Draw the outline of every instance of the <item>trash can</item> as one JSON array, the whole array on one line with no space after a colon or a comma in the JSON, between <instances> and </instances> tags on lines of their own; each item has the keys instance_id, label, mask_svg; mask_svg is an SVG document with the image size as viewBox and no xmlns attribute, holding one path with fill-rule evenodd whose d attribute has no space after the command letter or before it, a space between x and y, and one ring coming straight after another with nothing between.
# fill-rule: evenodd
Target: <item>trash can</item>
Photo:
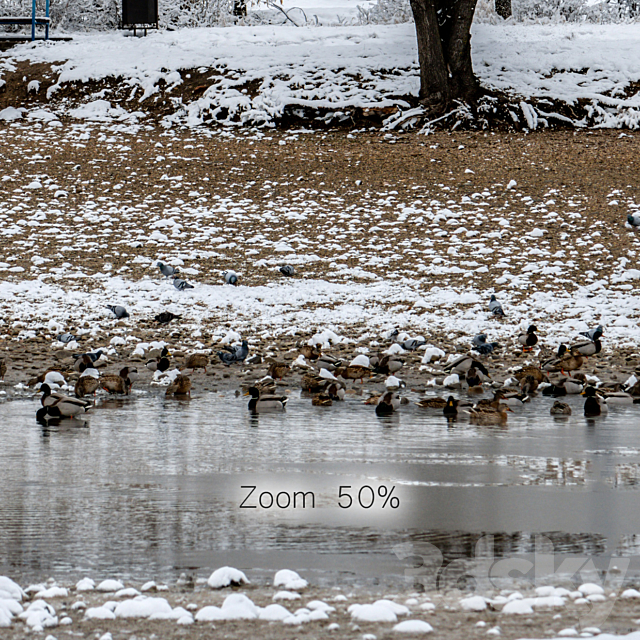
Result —
<instances>
[{"instance_id":1,"label":"trash can","mask_svg":"<svg viewBox=\"0 0 640 640\"><path fill-rule=\"evenodd\" d=\"M136 28L144 28L146 33L146 28L158 28L158 0L122 0L122 28L133 28L135 34Z\"/></svg>"}]
</instances>

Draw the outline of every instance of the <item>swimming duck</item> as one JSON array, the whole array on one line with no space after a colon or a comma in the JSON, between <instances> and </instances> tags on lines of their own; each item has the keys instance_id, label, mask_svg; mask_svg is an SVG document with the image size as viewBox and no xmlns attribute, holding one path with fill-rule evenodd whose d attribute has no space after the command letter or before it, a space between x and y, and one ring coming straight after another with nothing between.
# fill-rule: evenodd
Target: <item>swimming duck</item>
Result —
<instances>
[{"instance_id":1,"label":"swimming duck","mask_svg":"<svg viewBox=\"0 0 640 640\"><path fill-rule=\"evenodd\" d=\"M575 355L590 356L600 353L602 347L601 343L599 339L592 341L587 341L575 344L570 346L571 353Z\"/></svg>"},{"instance_id":2,"label":"swimming duck","mask_svg":"<svg viewBox=\"0 0 640 640\"><path fill-rule=\"evenodd\" d=\"M245 395L250 395L251 398L248 404L248 409L253 413L259 413L265 411L281 411L285 409L288 398L285 396L280 396L263 394L255 387L250 387Z\"/></svg>"},{"instance_id":3,"label":"swimming duck","mask_svg":"<svg viewBox=\"0 0 640 640\"><path fill-rule=\"evenodd\" d=\"M82 398L86 395L93 394L95 395L96 390L100 387L100 379L89 375L86 376L81 376L77 381L74 390L75 394L77 398Z\"/></svg>"},{"instance_id":4,"label":"swimming duck","mask_svg":"<svg viewBox=\"0 0 640 640\"><path fill-rule=\"evenodd\" d=\"M160 355L147 361L146 365L145 365L147 369L153 372L157 371L164 372L170 368L171 364L169 358L170 354L168 349L165 345L161 351Z\"/></svg>"},{"instance_id":5,"label":"swimming duck","mask_svg":"<svg viewBox=\"0 0 640 640\"><path fill-rule=\"evenodd\" d=\"M556 400L550 410L550 415L571 415L572 413L571 407L567 404Z\"/></svg>"},{"instance_id":6,"label":"swimming duck","mask_svg":"<svg viewBox=\"0 0 640 640\"><path fill-rule=\"evenodd\" d=\"M312 396L312 406L332 406L333 402L332 398L327 394L321 393Z\"/></svg>"},{"instance_id":7,"label":"swimming duck","mask_svg":"<svg viewBox=\"0 0 640 640\"><path fill-rule=\"evenodd\" d=\"M491 295L489 305L489 309L492 314L496 317L505 317L505 313L501 304L497 300L495 295Z\"/></svg>"},{"instance_id":8,"label":"swimming duck","mask_svg":"<svg viewBox=\"0 0 640 640\"><path fill-rule=\"evenodd\" d=\"M530 401L530 397L525 393L517 394L519 393L510 393L504 395L504 397L500 399L500 402L507 405L509 407L514 407L518 408L523 406L526 403Z\"/></svg>"},{"instance_id":9,"label":"swimming duck","mask_svg":"<svg viewBox=\"0 0 640 640\"><path fill-rule=\"evenodd\" d=\"M537 327L534 325L530 325L526 332L519 334L517 338L518 343L523 346L523 352L527 351L531 351L538 341L538 338L535 332L538 331Z\"/></svg>"},{"instance_id":10,"label":"swimming duck","mask_svg":"<svg viewBox=\"0 0 640 640\"><path fill-rule=\"evenodd\" d=\"M443 415L448 416L454 416L458 414L458 407L459 401L452 396L449 396L444 405L443 410Z\"/></svg>"},{"instance_id":11,"label":"swimming duck","mask_svg":"<svg viewBox=\"0 0 640 640\"><path fill-rule=\"evenodd\" d=\"M420 400L415 404L418 406L424 408L441 409L445 408L449 401L443 398L437 397L428 397ZM452 400L454 396L450 396L449 399ZM457 400L456 403L457 406Z\"/></svg>"},{"instance_id":12,"label":"swimming duck","mask_svg":"<svg viewBox=\"0 0 640 640\"><path fill-rule=\"evenodd\" d=\"M292 368L287 364L283 362L273 361L270 365L268 371L268 375L273 378L277 378L281 380L290 370Z\"/></svg>"},{"instance_id":13,"label":"swimming duck","mask_svg":"<svg viewBox=\"0 0 640 640\"><path fill-rule=\"evenodd\" d=\"M584 415L587 417L595 417L608 412L607 402L602 397L598 396L596 389L592 386L588 386L583 392L586 397L584 407Z\"/></svg>"},{"instance_id":14,"label":"swimming duck","mask_svg":"<svg viewBox=\"0 0 640 640\"><path fill-rule=\"evenodd\" d=\"M209 360L208 356L204 354L195 353L188 356L185 361L183 367L180 369L191 369L192 374L196 369L204 369L205 374L208 366Z\"/></svg>"},{"instance_id":15,"label":"swimming duck","mask_svg":"<svg viewBox=\"0 0 640 640\"><path fill-rule=\"evenodd\" d=\"M167 388L165 395L188 395L190 398L192 383L189 377L183 374L178 374L174 380Z\"/></svg>"},{"instance_id":16,"label":"swimming duck","mask_svg":"<svg viewBox=\"0 0 640 640\"><path fill-rule=\"evenodd\" d=\"M388 416L390 415L399 409L401 402L395 392L389 391L381 395L376 406L375 412L377 416Z\"/></svg>"},{"instance_id":17,"label":"swimming duck","mask_svg":"<svg viewBox=\"0 0 640 640\"><path fill-rule=\"evenodd\" d=\"M621 391L604 391L598 388L598 395L603 398L607 404L633 404L635 401L634 397L629 393Z\"/></svg>"},{"instance_id":18,"label":"swimming duck","mask_svg":"<svg viewBox=\"0 0 640 640\"><path fill-rule=\"evenodd\" d=\"M370 378L372 374L371 368L361 365L349 365L345 366L339 367L334 372L336 376L340 376L345 379L356 380L360 380L362 384L365 378Z\"/></svg>"},{"instance_id":19,"label":"swimming duck","mask_svg":"<svg viewBox=\"0 0 640 640\"><path fill-rule=\"evenodd\" d=\"M101 388L112 394L121 394L128 395L131 389L132 383L128 376L128 371L126 367L117 374L109 374L102 376L99 380Z\"/></svg>"},{"instance_id":20,"label":"swimming duck","mask_svg":"<svg viewBox=\"0 0 640 640\"><path fill-rule=\"evenodd\" d=\"M478 424L493 424L506 422L507 418L507 413L512 410L505 404L499 402L488 405L477 405L469 409L470 420Z\"/></svg>"},{"instance_id":21,"label":"swimming duck","mask_svg":"<svg viewBox=\"0 0 640 640\"><path fill-rule=\"evenodd\" d=\"M489 372L483 364L475 359L470 355L467 354L460 357L447 364L443 367L444 371L459 374L465 374L472 366L486 377L490 378Z\"/></svg>"},{"instance_id":22,"label":"swimming duck","mask_svg":"<svg viewBox=\"0 0 640 640\"><path fill-rule=\"evenodd\" d=\"M57 393L52 393L50 386L46 383L41 385L40 389L43 393L41 400L42 407L48 408L55 407L62 417L71 417L86 413L93 404L84 400L67 396Z\"/></svg>"}]
</instances>

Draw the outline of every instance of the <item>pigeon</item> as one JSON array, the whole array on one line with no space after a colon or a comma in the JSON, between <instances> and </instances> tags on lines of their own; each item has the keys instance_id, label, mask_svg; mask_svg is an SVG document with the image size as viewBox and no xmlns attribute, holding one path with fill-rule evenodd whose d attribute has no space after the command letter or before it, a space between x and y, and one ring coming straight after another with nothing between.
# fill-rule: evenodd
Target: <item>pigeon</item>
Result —
<instances>
[{"instance_id":1,"label":"pigeon","mask_svg":"<svg viewBox=\"0 0 640 640\"><path fill-rule=\"evenodd\" d=\"M417 349L421 346L426 345L426 340L418 338L409 338L402 343L402 349L409 351L413 351Z\"/></svg>"},{"instance_id":2,"label":"pigeon","mask_svg":"<svg viewBox=\"0 0 640 640\"><path fill-rule=\"evenodd\" d=\"M599 340L602 336L604 332L602 325L598 325L595 329L591 329L585 332L580 332L580 335L584 336L589 339L593 341Z\"/></svg>"},{"instance_id":3,"label":"pigeon","mask_svg":"<svg viewBox=\"0 0 640 640\"><path fill-rule=\"evenodd\" d=\"M486 334L479 334L472 339L473 349L482 355L488 355L492 353L494 349L500 347L499 343L496 342L488 343Z\"/></svg>"},{"instance_id":4,"label":"pigeon","mask_svg":"<svg viewBox=\"0 0 640 640\"><path fill-rule=\"evenodd\" d=\"M194 288L194 286L190 284L186 281L182 279L180 279L176 274L173 278L173 286L177 289L181 291Z\"/></svg>"},{"instance_id":5,"label":"pigeon","mask_svg":"<svg viewBox=\"0 0 640 640\"><path fill-rule=\"evenodd\" d=\"M183 316L178 315L171 313L173 312L164 311L154 317L155 321L160 324L167 324L174 320L179 319Z\"/></svg>"},{"instance_id":6,"label":"pigeon","mask_svg":"<svg viewBox=\"0 0 640 640\"><path fill-rule=\"evenodd\" d=\"M635 215L629 214L627 217L627 222L632 226L640 226L640 215Z\"/></svg>"},{"instance_id":7,"label":"pigeon","mask_svg":"<svg viewBox=\"0 0 640 640\"><path fill-rule=\"evenodd\" d=\"M489 306L489 309L494 316L499 317L505 317L505 314L501 304L497 300L495 295L491 295Z\"/></svg>"},{"instance_id":8,"label":"pigeon","mask_svg":"<svg viewBox=\"0 0 640 640\"><path fill-rule=\"evenodd\" d=\"M290 277L294 276L295 272L295 270L293 266L289 265L285 265L281 267L280 266L279 270L282 275Z\"/></svg>"},{"instance_id":9,"label":"pigeon","mask_svg":"<svg viewBox=\"0 0 640 640\"><path fill-rule=\"evenodd\" d=\"M238 277L237 275L234 271L230 270L229 271L225 271L224 270L223 275L225 282L225 283L237 286L238 282Z\"/></svg>"},{"instance_id":10,"label":"pigeon","mask_svg":"<svg viewBox=\"0 0 640 640\"><path fill-rule=\"evenodd\" d=\"M59 340L58 341L66 344L76 340L75 336L69 333L64 333L57 336L56 335L56 340Z\"/></svg>"},{"instance_id":11,"label":"pigeon","mask_svg":"<svg viewBox=\"0 0 640 640\"><path fill-rule=\"evenodd\" d=\"M115 317L121 319L130 317L128 312L123 306L115 305L108 305L107 308L113 313Z\"/></svg>"},{"instance_id":12,"label":"pigeon","mask_svg":"<svg viewBox=\"0 0 640 640\"><path fill-rule=\"evenodd\" d=\"M247 340L243 340L241 346L224 346L225 351L221 351L217 354L222 362L227 365L237 362L241 362L245 360L249 351Z\"/></svg>"},{"instance_id":13,"label":"pigeon","mask_svg":"<svg viewBox=\"0 0 640 640\"><path fill-rule=\"evenodd\" d=\"M166 265L159 261L157 265L163 275L167 278L173 276L178 273L178 269L173 267L170 265Z\"/></svg>"}]
</instances>

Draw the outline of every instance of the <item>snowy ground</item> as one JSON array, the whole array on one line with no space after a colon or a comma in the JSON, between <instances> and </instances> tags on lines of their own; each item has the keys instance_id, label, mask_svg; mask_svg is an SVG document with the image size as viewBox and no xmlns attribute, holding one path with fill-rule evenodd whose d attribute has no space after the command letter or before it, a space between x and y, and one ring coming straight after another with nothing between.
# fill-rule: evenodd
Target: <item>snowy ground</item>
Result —
<instances>
[{"instance_id":1,"label":"snowy ground","mask_svg":"<svg viewBox=\"0 0 640 640\"><path fill-rule=\"evenodd\" d=\"M163 104L163 125L181 123L193 126L212 119L237 123L272 123L282 117L286 109L310 109L337 120L356 109L410 108L419 88L414 25L410 24L378 26L304 27L271 26L202 29L152 33L146 38L125 37L122 33L75 34L71 42L23 44L0 55L0 83L7 82L6 93L0 97L0 120L22 117L15 109L39 110L30 117L53 122L66 115L79 120L136 120ZM484 85L512 95L512 118L530 129L553 124L636 128L640 122L640 54L640 25L474 25L472 49L475 70ZM84 92L70 96L64 90L70 83L89 83ZM122 82L97 86L94 82L122 77ZM197 88L189 83L198 72ZM563 116L556 114L560 104Z\"/></svg>"}]
</instances>

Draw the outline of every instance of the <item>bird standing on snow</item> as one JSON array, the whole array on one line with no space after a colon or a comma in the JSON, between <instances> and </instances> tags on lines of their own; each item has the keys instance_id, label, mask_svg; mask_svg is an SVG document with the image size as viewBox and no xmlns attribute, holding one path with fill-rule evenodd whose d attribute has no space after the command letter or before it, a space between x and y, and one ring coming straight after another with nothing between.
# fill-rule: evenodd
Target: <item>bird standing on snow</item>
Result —
<instances>
[{"instance_id":1,"label":"bird standing on snow","mask_svg":"<svg viewBox=\"0 0 640 640\"><path fill-rule=\"evenodd\" d=\"M290 277L294 276L295 272L295 270L293 266L289 265L285 265L281 267L280 266L279 270L281 274L285 276Z\"/></svg>"},{"instance_id":2,"label":"bird standing on snow","mask_svg":"<svg viewBox=\"0 0 640 640\"><path fill-rule=\"evenodd\" d=\"M173 286L180 291L182 291L186 289L191 289L195 287L186 281L180 278L177 275L173 277Z\"/></svg>"},{"instance_id":3,"label":"bird standing on snow","mask_svg":"<svg viewBox=\"0 0 640 640\"><path fill-rule=\"evenodd\" d=\"M640 215L635 215L629 214L627 217L627 222L632 226L640 226Z\"/></svg>"},{"instance_id":4,"label":"bird standing on snow","mask_svg":"<svg viewBox=\"0 0 640 640\"><path fill-rule=\"evenodd\" d=\"M167 278L173 276L178 273L178 269L173 267L170 265L166 265L159 261L157 265L163 275Z\"/></svg>"},{"instance_id":5,"label":"bird standing on snow","mask_svg":"<svg viewBox=\"0 0 640 640\"><path fill-rule=\"evenodd\" d=\"M238 282L238 277L236 273L232 270L227 270L229 271L224 271L222 275L223 275L225 282L225 283L237 286Z\"/></svg>"},{"instance_id":6,"label":"bird standing on snow","mask_svg":"<svg viewBox=\"0 0 640 640\"><path fill-rule=\"evenodd\" d=\"M113 313L116 318L121 319L130 317L128 312L123 306L115 305L107 305L107 308Z\"/></svg>"},{"instance_id":7,"label":"bird standing on snow","mask_svg":"<svg viewBox=\"0 0 640 640\"><path fill-rule=\"evenodd\" d=\"M489 306L489 309L494 316L499 317L505 317L505 314L501 304L497 300L495 295L491 295Z\"/></svg>"},{"instance_id":8,"label":"bird standing on snow","mask_svg":"<svg viewBox=\"0 0 640 640\"><path fill-rule=\"evenodd\" d=\"M535 332L538 331L537 327L534 325L530 325L526 331L518 335L517 339L519 344L523 346L523 351L531 351L533 347L537 344L538 338Z\"/></svg>"},{"instance_id":9,"label":"bird standing on snow","mask_svg":"<svg viewBox=\"0 0 640 640\"><path fill-rule=\"evenodd\" d=\"M237 362L241 362L245 360L249 351L247 340L243 340L241 345L232 347L226 345L223 347L226 351L221 351L217 354L222 362L227 365Z\"/></svg>"}]
</instances>

